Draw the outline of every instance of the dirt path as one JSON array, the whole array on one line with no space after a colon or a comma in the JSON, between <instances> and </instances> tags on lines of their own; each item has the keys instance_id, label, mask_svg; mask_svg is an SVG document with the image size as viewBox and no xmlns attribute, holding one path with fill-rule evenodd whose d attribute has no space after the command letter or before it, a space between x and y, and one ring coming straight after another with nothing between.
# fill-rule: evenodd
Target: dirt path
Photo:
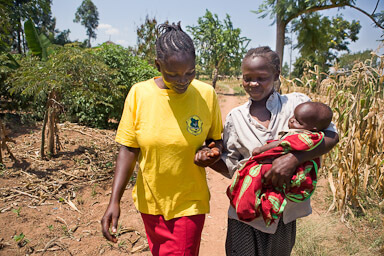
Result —
<instances>
[{"instance_id":1,"label":"dirt path","mask_svg":"<svg viewBox=\"0 0 384 256\"><path fill-rule=\"evenodd\" d=\"M226 178L209 168L207 168L207 176L211 197L210 203L211 211L207 216L202 236L200 255L203 256L208 256L225 255L225 243L227 220L228 200L225 192L230 181ZM232 92L225 94L219 94L220 107L222 112L223 124L225 119L225 118L229 111L235 107L240 105L246 101L246 98L232 95Z\"/></svg>"}]
</instances>

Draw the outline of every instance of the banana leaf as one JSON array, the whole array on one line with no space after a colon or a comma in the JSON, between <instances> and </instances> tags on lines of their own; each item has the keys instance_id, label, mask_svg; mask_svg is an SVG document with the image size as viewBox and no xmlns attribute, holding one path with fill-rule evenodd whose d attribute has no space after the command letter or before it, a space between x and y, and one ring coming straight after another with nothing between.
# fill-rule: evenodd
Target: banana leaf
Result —
<instances>
[{"instance_id":1,"label":"banana leaf","mask_svg":"<svg viewBox=\"0 0 384 256\"><path fill-rule=\"evenodd\" d=\"M44 61L47 59L48 55L48 48L51 44L50 39L49 41L48 37L43 34L39 35L31 19L28 19L24 24L24 28L28 47L32 52L32 54L38 56Z\"/></svg>"}]
</instances>

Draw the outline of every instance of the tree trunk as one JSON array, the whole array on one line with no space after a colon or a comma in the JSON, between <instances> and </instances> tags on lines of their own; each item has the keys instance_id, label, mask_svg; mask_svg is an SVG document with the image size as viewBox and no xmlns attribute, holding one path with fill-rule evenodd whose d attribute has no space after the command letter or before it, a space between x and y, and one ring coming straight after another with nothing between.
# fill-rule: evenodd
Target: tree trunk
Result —
<instances>
[{"instance_id":1,"label":"tree trunk","mask_svg":"<svg viewBox=\"0 0 384 256\"><path fill-rule=\"evenodd\" d=\"M56 126L58 111L58 97L57 92L53 89L50 93L48 97L47 118L47 125L48 129L47 134L47 141L48 139L47 146L48 154L51 155L51 156L55 154L55 140L57 131L56 130Z\"/></svg>"},{"instance_id":2,"label":"tree trunk","mask_svg":"<svg viewBox=\"0 0 384 256\"><path fill-rule=\"evenodd\" d=\"M54 107L50 106L48 110L48 130L47 137L48 141L47 146L48 153L50 156L54 155L55 137L55 123L56 115Z\"/></svg>"},{"instance_id":3,"label":"tree trunk","mask_svg":"<svg viewBox=\"0 0 384 256\"><path fill-rule=\"evenodd\" d=\"M0 164L3 164L2 157L2 142L0 139Z\"/></svg>"},{"instance_id":4,"label":"tree trunk","mask_svg":"<svg viewBox=\"0 0 384 256\"><path fill-rule=\"evenodd\" d=\"M213 76L212 85L214 89L216 86L216 84L218 76L218 69L216 66L213 71Z\"/></svg>"},{"instance_id":5,"label":"tree trunk","mask_svg":"<svg viewBox=\"0 0 384 256\"><path fill-rule=\"evenodd\" d=\"M48 118L49 107L47 102L47 107L44 116L42 131L41 140L40 153L40 157L42 160L45 156L44 148L45 146L45 130Z\"/></svg>"},{"instance_id":6,"label":"tree trunk","mask_svg":"<svg viewBox=\"0 0 384 256\"><path fill-rule=\"evenodd\" d=\"M280 59L280 67L282 67L284 51L285 30L286 25L279 15L277 15L276 18L276 52L278 55Z\"/></svg>"},{"instance_id":7,"label":"tree trunk","mask_svg":"<svg viewBox=\"0 0 384 256\"><path fill-rule=\"evenodd\" d=\"M3 124L0 119L0 164L2 164L3 163L2 158L2 149L7 150L8 154L9 152L10 157L13 161L17 162L16 158L15 157L12 153L7 145L7 141L8 142L16 143L16 141L12 139L11 139L7 136L7 132L4 124Z\"/></svg>"},{"instance_id":8,"label":"tree trunk","mask_svg":"<svg viewBox=\"0 0 384 256\"><path fill-rule=\"evenodd\" d=\"M21 41L22 41L21 38L21 22L19 19L18 23L17 34L17 49L19 54L22 54Z\"/></svg>"},{"instance_id":9,"label":"tree trunk","mask_svg":"<svg viewBox=\"0 0 384 256\"><path fill-rule=\"evenodd\" d=\"M22 34L21 32L22 36L22 43L24 55L27 51L26 46L27 48L25 36L24 29L21 30Z\"/></svg>"},{"instance_id":10,"label":"tree trunk","mask_svg":"<svg viewBox=\"0 0 384 256\"><path fill-rule=\"evenodd\" d=\"M49 94L48 97L42 130L42 136L41 141L40 154L41 158L44 158L45 132L46 126L48 127L47 134L47 150L49 155L51 156L58 152L60 148L60 144L58 138L57 124L60 104L59 106L58 92L53 89ZM54 149L56 145L56 150Z\"/></svg>"},{"instance_id":11,"label":"tree trunk","mask_svg":"<svg viewBox=\"0 0 384 256\"><path fill-rule=\"evenodd\" d=\"M276 17L276 52L278 55L280 59L280 70L282 69L283 57L284 52L285 34L285 30L286 24L281 18L278 14ZM280 82L279 80L275 82L275 89L277 92L281 92L280 89Z\"/></svg>"}]
</instances>

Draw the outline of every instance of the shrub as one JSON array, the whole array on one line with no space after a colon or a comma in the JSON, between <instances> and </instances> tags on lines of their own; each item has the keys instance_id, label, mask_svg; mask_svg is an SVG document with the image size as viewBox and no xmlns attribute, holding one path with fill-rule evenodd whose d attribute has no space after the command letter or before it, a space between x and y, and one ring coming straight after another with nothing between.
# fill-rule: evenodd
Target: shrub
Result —
<instances>
[{"instance_id":1,"label":"shrub","mask_svg":"<svg viewBox=\"0 0 384 256\"><path fill-rule=\"evenodd\" d=\"M93 127L106 128L116 124L108 122L112 119L119 120L121 116L126 95L133 84L151 78L159 73L146 62L136 57L129 51L121 46L105 44L97 48L91 49L83 49L71 46L67 47L56 47L47 60L42 61L35 57L27 56L20 60L21 65L7 80L7 85L13 101L25 111L31 111L38 119L43 117L47 102L47 96L53 89L57 92L59 104L62 111L61 119L79 123Z\"/></svg>"},{"instance_id":2,"label":"shrub","mask_svg":"<svg viewBox=\"0 0 384 256\"><path fill-rule=\"evenodd\" d=\"M118 96L113 99L113 109L110 114L110 117L119 120L121 116L124 104L125 98L129 91L132 85L138 82L146 80L160 74L156 69L149 65L147 61L141 59L133 54L133 52L121 46L112 44L104 44L93 49L93 53L101 58L105 64L116 71L113 77L118 85Z\"/></svg>"}]
</instances>

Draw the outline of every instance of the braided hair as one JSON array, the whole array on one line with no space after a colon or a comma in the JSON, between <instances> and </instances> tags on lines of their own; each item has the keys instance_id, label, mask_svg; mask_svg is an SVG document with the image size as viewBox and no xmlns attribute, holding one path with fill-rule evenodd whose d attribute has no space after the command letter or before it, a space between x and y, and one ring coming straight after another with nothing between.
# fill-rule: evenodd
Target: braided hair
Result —
<instances>
[{"instance_id":1,"label":"braided hair","mask_svg":"<svg viewBox=\"0 0 384 256\"><path fill-rule=\"evenodd\" d=\"M162 24L158 26L159 36L156 41L156 53L157 59L164 60L165 56L170 56L178 52L184 52L190 54L195 58L195 50L192 39L183 31L180 25L180 20L177 24L173 23L171 25L167 23Z\"/></svg>"},{"instance_id":2,"label":"braided hair","mask_svg":"<svg viewBox=\"0 0 384 256\"><path fill-rule=\"evenodd\" d=\"M269 63L269 66L278 74L280 74L281 70L280 69L280 59L277 53L276 52L271 50L270 47L266 46L260 46L262 47L253 48L249 50L246 54L243 59L243 63L246 59L251 58L261 57L267 59Z\"/></svg>"}]
</instances>

